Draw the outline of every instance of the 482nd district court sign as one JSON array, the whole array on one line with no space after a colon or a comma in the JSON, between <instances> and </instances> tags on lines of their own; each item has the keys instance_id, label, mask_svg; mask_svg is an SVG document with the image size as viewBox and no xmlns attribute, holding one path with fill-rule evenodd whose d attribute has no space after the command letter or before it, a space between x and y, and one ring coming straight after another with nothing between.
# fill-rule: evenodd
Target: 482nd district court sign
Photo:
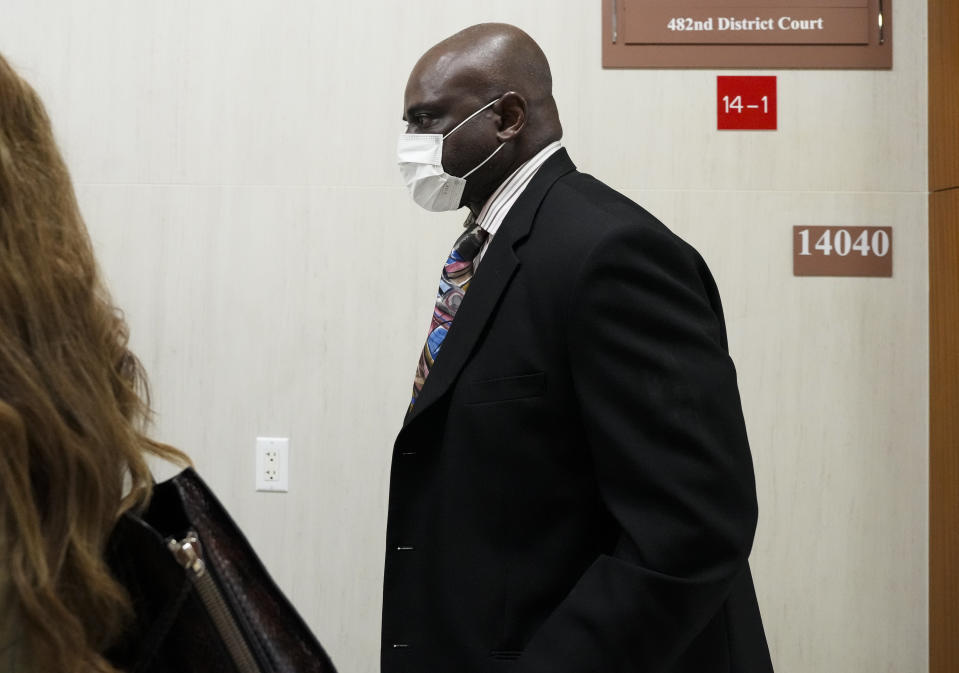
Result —
<instances>
[{"instance_id":1,"label":"482nd district court sign","mask_svg":"<svg viewBox=\"0 0 959 673\"><path fill-rule=\"evenodd\" d=\"M770 68L892 68L892 49L891 0L603 0L603 67Z\"/></svg>"}]
</instances>

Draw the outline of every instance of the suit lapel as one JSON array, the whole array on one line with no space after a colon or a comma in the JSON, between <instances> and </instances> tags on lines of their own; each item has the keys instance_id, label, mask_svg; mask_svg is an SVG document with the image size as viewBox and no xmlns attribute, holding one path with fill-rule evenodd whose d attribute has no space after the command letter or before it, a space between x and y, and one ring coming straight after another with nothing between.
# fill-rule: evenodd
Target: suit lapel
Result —
<instances>
[{"instance_id":1,"label":"suit lapel","mask_svg":"<svg viewBox=\"0 0 959 673\"><path fill-rule=\"evenodd\" d=\"M446 393L467 361L501 297L520 264L514 248L528 236L535 215L545 195L558 179L575 168L565 149L560 149L544 163L508 213L483 258L444 341L440 352L421 391L413 410L404 420L404 429Z\"/></svg>"}]
</instances>

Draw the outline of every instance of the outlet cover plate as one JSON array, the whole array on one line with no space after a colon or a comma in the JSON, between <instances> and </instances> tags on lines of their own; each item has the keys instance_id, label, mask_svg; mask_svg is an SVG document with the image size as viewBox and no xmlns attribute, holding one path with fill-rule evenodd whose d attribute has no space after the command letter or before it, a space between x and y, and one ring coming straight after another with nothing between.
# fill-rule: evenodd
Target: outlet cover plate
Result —
<instances>
[{"instance_id":1,"label":"outlet cover plate","mask_svg":"<svg viewBox=\"0 0 959 673\"><path fill-rule=\"evenodd\" d=\"M289 492L289 438L281 437L256 437L255 469L255 491L274 492Z\"/></svg>"}]
</instances>

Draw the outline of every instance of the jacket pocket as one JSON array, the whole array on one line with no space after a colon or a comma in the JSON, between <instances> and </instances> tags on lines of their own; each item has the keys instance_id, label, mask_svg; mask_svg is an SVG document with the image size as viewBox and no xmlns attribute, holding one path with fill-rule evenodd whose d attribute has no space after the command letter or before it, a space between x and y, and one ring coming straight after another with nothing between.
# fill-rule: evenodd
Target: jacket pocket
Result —
<instances>
[{"instance_id":1,"label":"jacket pocket","mask_svg":"<svg viewBox=\"0 0 959 673\"><path fill-rule=\"evenodd\" d=\"M535 372L535 373L469 382L465 403L469 405L485 404L543 396L546 392L546 376L544 372Z\"/></svg>"}]
</instances>

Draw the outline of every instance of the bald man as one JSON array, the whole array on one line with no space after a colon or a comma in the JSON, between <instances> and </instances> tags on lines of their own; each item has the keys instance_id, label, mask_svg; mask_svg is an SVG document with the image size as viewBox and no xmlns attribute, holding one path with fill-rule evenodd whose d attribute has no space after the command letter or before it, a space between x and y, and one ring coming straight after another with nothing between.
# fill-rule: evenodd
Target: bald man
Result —
<instances>
[{"instance_id":1,"label":"bald man","mask_svg":"<svg viewBox=\"0 0 959 673\"><path fill-rule=\"evenodd\" d=\"M470 214L443 269L429 332L416 368L410 404L393 452L387 535L381 655L383 673L473 673L499 671L539 673L765 673L771 666L748 563L757 515L753 470L717 289L701 256L642 208L588 175L577 172L565 150L546 57L529 36L511 25L483 24L466 29L431 48L414 66L405 91L404 118L408 126L398 145L400 167L415 202L432 212L467 207Z\"/></svg>"}]
</instances>

